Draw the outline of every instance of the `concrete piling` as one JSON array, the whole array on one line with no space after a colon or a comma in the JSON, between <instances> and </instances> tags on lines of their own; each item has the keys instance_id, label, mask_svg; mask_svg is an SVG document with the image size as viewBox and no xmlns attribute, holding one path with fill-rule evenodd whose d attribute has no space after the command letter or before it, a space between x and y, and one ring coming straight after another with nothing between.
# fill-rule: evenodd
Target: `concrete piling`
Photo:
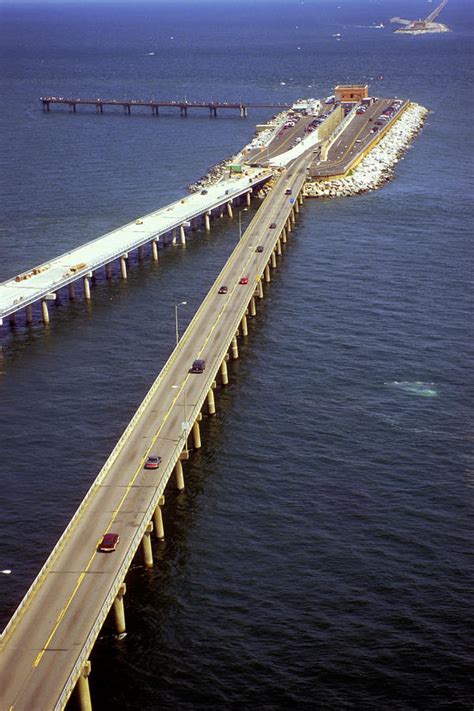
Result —
<instances>
[{"instance_id":1,"label":"concrete piling","mask_svg":"<svg viewBox=\"0 0 474 711\"><path fill-rule=\"evenodd\" d=\"M153 567L153 553L151 543L151 537L150 535L153 529L153 524L154 523L150 522L145 530L142 541L142 545L144 562L145 566L149 568Z\"/></svg>"},{"instance_id":2,"label":"concrete piling","mask_svg":"<svg viewBox=\"0 0 474 711\"><path fill-rule=\"evenodd\" d=\"M76 686L78 703L80 711L92 711L92 705L88 678L91 671L91 662L87 661L84 666L78 679Z\"/></svg>"},{"instance_id":3,"label":"concrete piling","mask_svg":"<svg viewBox=\"0 0 474 711\"><path fill-rule=\"evenodd\" d=\"M200 426L198 421L196 420L193 425L193 443L194 449L198 449L202 447L200 432Z\"/></svg>"},{"instance_id":4,"label":"concrete piling","mask_svg":"<svg viewBox=\"0 0 474 711\"><path fill-rule=\"evenodd\" d=\"M223 386L227 385L229 381L228 378L228 372L226 360L224 359L221 364L220 368L221 374L221 381Z\"/></svg>"},{"instance_id":5,"label":"concrete piling","mask_svg":"<svg viewBox=\"0 0 474 711\"><path fill-rule=\"evenodd\" d=\"M127 257L123 256L120 258L121 274L122 277L125 281L127 278L127 265L126 258Z\"/></svg>"},{"instance_id":6,"label":"concrete piling","mask_svg":"<svg viewBox=\"0 0 474 711\"><path fill-rule=\"evenodd\" d=\"M207 396L208 412L209 415L213 415L216 414L216 410L214 393L212 387L209 391Z\"/></svg>"},{"instance_id":7,"label":"concrete piling","mask_svg":"<svg viewBox=\"0 0 474 711\"><path fill-rule=\"evenodd\" d=\"M126 585L124 581L120 586L116 597L114 601L114 612L116 628L117 634L124 634L126 631L125 614L123 598L126 592Z\"/></svg>"},{"instance_id":8,"label":"concrete piling","mask_svg":"<svg viewBox=\"0 0 474 711\"><path fill-rule=\"evenodd\" d=\"M179 491L183 491L185 487L183 469L182 464L179 458L177 462L176 462L174 470L176 487Z\"/></svg>"},{"instance_id":9,"label":"concrete piling","mask_svg":"<svg viewBox=\"0 0 474 711\"><path fill-rule=\"evenodd\" d=\"M249 312L251 317L255 317L257 312L256 307L255 297L252 297L249 307Z\"/></svg>"},{"instance_id":10,"label":"concrete piling","mask_svg":"<svg viewBox=\"0 0 474 711\"><path fill-rule=\"evenodd\" d=\"M161 509L162 501L164 502L164 497L160 497L160 499L154 513L153 518L154 527L155 533L156 538L160 541L164 541L165 537L163 521L162 513Z\"/></svg>"}]
</instances>

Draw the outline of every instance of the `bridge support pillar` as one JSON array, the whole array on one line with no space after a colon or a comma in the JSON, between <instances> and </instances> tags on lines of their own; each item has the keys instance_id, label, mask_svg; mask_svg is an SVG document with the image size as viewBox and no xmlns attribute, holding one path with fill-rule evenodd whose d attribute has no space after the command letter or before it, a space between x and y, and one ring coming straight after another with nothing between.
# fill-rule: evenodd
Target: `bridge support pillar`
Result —
<instances>
[{"instance_id":1,"label":"bridge support pillar","mask_svg":"<svg viewBox=\"0 0 474 711\"><path fill-rule=\"evenodd\" d=\"M204 216L205 226L205 230L209 232L211 229L210 219L210 215L209 212L206 212Z\"/></svg>"},{"instance_id":2,"label":"bridge support pillar","mask_svg":"<svg viewBox=\"0 0 474 711\"><path fill-rule=\"evenodd\" d=\"M183 491L185 487L183 469L181 461L179 460L176 462L174 470L176 486L179 491Z\"/></svg>"},{"instance_id":3,"label":"bridge support pillar","mask_svg":"<svg viewBox=\"0 0 474 711\"><path fill-rule=\"evenodd\" d=\"M229 381L228 378L228 372L226 360L223 360L220 367L222 385L227 385Z\"/></svg>"},{"instance_id":4,"label":"bridge support pillar","mask_svg":"<svg viewBox=\"0 0 474 711\"><path fill-rule=\"evenodd\" d=\"M238 345L236 336L234 336L232 340L231 347L232 358L235 360L239 357Z\"/></svg>"},{"instance_id":5,"label":"bridge support pillar","mask_svg":"<svg viewBox=\"0 0 474 711\"><path fill-rule=\"evenodd\" d=\"M242 336L248 336L248 324L246 315L245 314L242 318L241 325Z\"/></svg>"},{"instance_id":6,"label":"bridge support pillar","mask_svg":"<svg viewBox=\"0 0 474 711\"><path fill-rule=\"evenodd\" d=\"M233 216L232 203L231 201L227 203L227 211L230 218L234 217Z\"/></svg>"},{"instance_id":7,"label":"bridge support pillar","mask_svg":"<svg viewBox=\"0 0 474 711\"><path fill-rule=\"evenodd\" d=\"M202 447L200 432L200 428L198 420L196 420L193 425L193 443L194 449L198 449Z\"/></svg>"},{"instance_id":8,"label":"bridge support pillar","mask_svg":"<svg viewBox=\"0 0 474 711\"><path fill-rule=\"evenodd\" d=\"M271 266L273 269L276 268L277 264L276 259L276 255L275 251L272 251L271 256Z\"/></svg>"},{"instance_id":9,"label":"bridge support pillar","mask_svg":"<svg viewBox=\"0 0 474 711\"><path fill-rule=\"evenodd\" d=\"M216 410L214 393L212 387L209 391L207 396L208 412L209 415L213 415L216 414Z\"/></svg>"},{"instance_id":10,"label":"bridge support pillar","mask_svg":"<svg viewBox=\"0 0 474 711\"><path fill-rule=\"evenodd\" d=\"M304 195L302 190L301 190L298 197L300 206L301 205L303 205L304 199Z\"/></svg>"},{"instance_id":11,"label":"bridge support pillar","mask_svg":"<svg viewBox=\"0 0 474 711\"><path fill-rule=\"evenodd\" d=\"M164 503L164 497L160 497L153 516L154 527L156 538L160 541L164 541L165 537L163 521L161 507Z\"/></svg>"},{"instance_id":12,"label":"bridge support pillar","mask_svg":"<svg viewBox=\"0 0 474 711\"><path fill-rule=\"evenodd\" d=\"M91 662L87 660L82 670L76 685L78 702L80 711L92 711L92 705L88 677L91 671Z\"/></svg>"},{"instance_id":13,"label":"bridge support pillar","mask_svg":"<svg viewBox=\"0 0 474 711\"><path fill-rule=\"evenodd\" d=\"M126 258L127 257L123 256L120 259L121 271L121 275L123 279L127 279L127 267Z\"/></svg>"},{"instance_id":14,"label":"bridge support pillar","mask_svg":"<svg viewBox=\"0 0 474 711\"><path fill-rule=\"evenodd\" d=\"M68 287L69 293L69 297L72 301L75 297L75 285L72 281L72 283L70 283Z\"/></svg>"},{"instance_id":15,"label":"bridge support pillar","mask_svg":"<svg viewBox=\"0 0 474 711\"><path fill-rule=\"evenodd\" d=\"M270 269L268 265L268 263L265 268L264 275L265 281L266 283L270 283L271 279L270 273Z\"/></svg>"},{"instance_id":16,"label":"bridge support pillar","mask_svg":"<svg viewBox=\"0 0 474 711\"><path fill-rule=\"evenodd\" d=\"M88 277L84 277L83 283L84 285L84 295L86 300L88 301L91 299L90 282Z\"/></svg>"},{"instance_id":17,"label":"bridge support pillar","mask_svg":"<svg viewBox=\"0 0 474 711\"><path fill-rule=\"evenodd\" d=\"M158 250L158 240L156 239L154 240L153 240L151 244L152 246L152 257L153 261L157 262L159 261Z\"/></svg>"},{"instance_id":18,"label":"bridge support pillar","mask_svg":"<svg viewBox=\"0 0 474 711\"><path fill-rule=\"evenodd\" d=\"M112 266L109 262L105 267L106 277L107 279L111 279L112 277Z\"/></svg>"},{"instance_id":19,"label":"bridge support pillar","mask_svg":"<svg viewBox=\"0 0 474 711\"><path fill-rule=\"evenodd\" d=\"M300 211L299 202L297 198L294 203L294 211L297 215Z\"/></svg>"},{"instance_id":20,"label":"bridge support pillar","mask_svg":"<svg viewBox=\"0 0 474 711\"><path fill-rule=\"evenodd\" d=\"M295 213L293 208L290 214L290 220L292 224L293 225L294 225L296 221L296 218Z\"/></svg>"},{"instance_id":21,"label":"bridge support pillar","mask_svg":"<svg viewBox=\"0 0 474 711\"><path fill-rule=\"evenodd\" d=\"M259 299L263 299L264 295L263 291L263 287L262 278L259 278L257 288L257 294Z\"/></svg>"},{"instance_id":22,"label":"bridge support pillar","mask_svg":"<svg viewBox=\"0 0 474 711\"><path fill-rule=\"evenodd\" d=\"M140 261L144 259L144 247L142 244L138 249L138 257Z\"/></svg>"},{"instance_id":23,"label":"bridge support pillar","mask_svg":"<svg viewBox=\"0 0 474 711\"><path fill-rule=\"evenodd\" d=\"M31 324L33 320L33 313L32 306L30 305L26 307L26 322L27 324Z\"/></svg>"},{"instance_id":24,"label":"bridge support pillar","mask_svg":"<svg viewBox=\"0 0 474 711\"><path fill-rule=\"evenodd\" d=\"M287 242L287 235L285 226L282 230L281 237L283 244L286 244Z\"/></svg>"},{"instance_id":25,"label":"bridge support pillar","mask_svg":"<svg viewBox=\"0 0 474 711\"><path fill-rule=\"evenodd\" d=\"M116 630L118 635L124 634L126 631L125 614L123 598L126 592L126 584L122 583L118 590L117 595L114 601L114 613L116 626Z\"/></svg>"},{"instance_id":26,"label":"bridge support pillar","mask_svg":"<svg viewBox=\"0 0 474 711\"><path fill-rule=\"evenodd\" d=\"M186 244L186 236L185 232L184 225L180 225L180 241L183 246L187 245Z\"/></svg>"},{"instance_id":27,"label":"bridge support pillar","mask_svg":"<svg viewBox=\"0 0 474 711\"><path fill-rule=\"evenodd\" d=\"M292 232L292 226L290 216L287 221L286 227L288 235L289 234Z\"/></svg>"},{"instance_id":28,"label":"bridge support pillar","mask_svg":"<svg viewBox=\"0 0 474 711\"><path fill-rule=\"evenodd\" d=\"M283 255L282 254L281 238L280 237L277 239L276 248L276 254L279 256Z\"/></svg>"},{"instance_id":29,"label":"bridge support pillar","mask_svg":"<svg viewBox=\"0 0 474 711\"><path fill-rule=\"evenodd\" d=\"M252 297L249 307L250 316L255 317L257 312L256 307L255 297Z\"/></svg>"},{"instance_id":30,"label":"bridge support pillar","mask_svg":"<svg viewBox=\"0 0 474 711\"><path fill-rule=\"evenodd\" d=\"M42 309L43 323L46 325L50 323L50 319L49 315L48 306L46 300L42 300Z\"/></svg>"},{"instance_id":31,"label":"bridge support pillar","mask_svg":"<svg viewBox=\"0 0 474 711\"><path fill-rule=\"evenodd\" d=\"M145 530L142 541L142 547L143 551L144 563L147 568L153 567L153 555L151 543L151 537L150 535L153 529L153 524L154 523L150 522Z\"/></svg>"},{"instance_id":32,"label":"bridge support pillar","mask_svg":"<svg viewBox=\"0 0 474 711\"><path fill-rule=\"evenodd\" d=\"M246 194L246 203L249 208L251 205L251 199L252 193L253 192L249 191Z\"/></svg>"}]
</instances>

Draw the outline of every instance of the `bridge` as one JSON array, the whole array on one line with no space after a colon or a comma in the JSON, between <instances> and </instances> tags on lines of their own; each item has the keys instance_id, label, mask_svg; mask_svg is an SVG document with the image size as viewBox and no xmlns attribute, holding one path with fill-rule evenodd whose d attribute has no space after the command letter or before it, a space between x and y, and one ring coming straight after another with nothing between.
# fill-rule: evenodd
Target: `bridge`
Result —
<instances>
[{"instance_id":1,"label":"bridge","mask_svg":"<svg viewBox=\"0 0 474 711\"><path fill-rule=\"evenodd\" d=\"M151 213L47 262L20 274L0 284L0 326L7 317L13 326L18 312L24 312L27 324L34 320L34 308L41 308L41 317L46 325L50 320L48 303L56 300L61 289L67 289L70 299L74 299L77 283L82 284L85 300L91 300L91 281L100 270L105 270L106 278L111 278L114 261L119 264L122 279L127 279L127 262L132 252L137 252L140 258L148 248L154 261L160 260L158 248L168 241L186 244L186 232L202 224L207 231L211 230L212 218L226 213L232 216L234 202L244 199L249 205L252 192L259 189L273 175L271 170L250 168L237 177L228 178L203 191L195 193Z\"/></svg>"},{"instance_id":2,"label":"bridge","mask_svg":"<svg viewBox=\"0 0 474 711\"><path fill-rule=\"evenodd\" d=\"M211 117L217 117L217 110L238 110L241 117L247 117L249 108L271 108L286 109L290 108L290 104L273 102L267 103L231 102L174 100L118 99L83 98L43 96L39 98L45 112L49 112L51 105L58 104L67 105L72 112L76 112L77 106L86 105L95 107L97 113L103 113L105 106L122 107L125 113L130 115L132 108L149 108L154 116L159 116L159 109L166 107L179 109L181 117L187 117L189 109L207 108Z\"/></svg>"},{"instance_id":3,"label":"bridge","mask_svg":"<svg viewBox=\"0 0 474 711\"><path fill-rule=\"evenodd\" d=\"M89 657L105 619L112 610L118 635L126 632L124 597L126 593L126 575L136 553L141 547L145 566L153 567L152 532L159 540L165 537L161 512L167 486L171 479L180 491L184 488L183 462L189 458L189 446L197 450L201 445L200 420L216 412L215 393L229 382L228 361L239 358L239 339L248 335L249 319L256 315L258 303L289 237L303 201L302 189L312 157L309 151L289 164L265 199L159 375L147 394L6 628L1 639L0 708L12 711L30 711L34 709L63 709L75 688L81 711L92 708L88 679L91 669ZM106 554L98 551L98 544L105 532L119 533L120 541L116 551ZM149 455L161 456L162 460L158 470L143 469ZM196 358L205 360L205 370L200 373L190 373L190 366ZM267 179L267 173L248 178L244 190ZM150 237L154 228L150 216ZM225 284L227 293L218 293ZM200 214L200 204L194 214Z\"/></svg>"}]
</instances>

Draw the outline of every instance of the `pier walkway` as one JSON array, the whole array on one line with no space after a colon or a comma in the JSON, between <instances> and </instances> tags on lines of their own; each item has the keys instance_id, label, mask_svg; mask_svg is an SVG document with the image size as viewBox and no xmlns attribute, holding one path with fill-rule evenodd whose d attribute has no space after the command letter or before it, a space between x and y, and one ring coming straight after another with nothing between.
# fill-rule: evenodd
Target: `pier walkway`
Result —
<instances>
[{"instance_id":1,"label":"pier walkway","mask_svg":"<svg viewBox=\"0 0 474 711\"><path fill-rule=\"evenodd\" d=\"M1 639L0 708L12 711L30 711L34 709L63 709L73 690L77 689L79 708L83 711L91 708L88 678L91 668L89 658L106 616L113 610L118 635L126 631L124 602L126 574L137 551L141 546L145 565L151 567L154 560L150 538L153 529L158 540L164 538L161 510L166 486L173 474L177 489L184 489L182 461L188 458L188 439L195 450L201 446L200 419L215 412L215 387L228 384L227 361L239 357L238 336L247 336L249 318L256 314L258 300L264 297L264 287L291 232L303 200L302 189L311 157L305 154L284 171L262 204L161 372L127 427L107 461L5 630ZM120 541L116 551L106 554L96 551L104 532L119 533ZM145 470L144 464L149 454L163 457L158 470ZM189 373L190 367L196 357L205 360L206 366L203 373ZM197 215L204 206L200 202L194 211ZM227 287L227 293L218 293L222 284ZM264 176L251 179L257 184ZM150 234L157 228L150 224Z\"/></svg>"},{"instance_id":2,"label":"pier walkway","mask_svg":"<svg viewBox=\"0 0 474 711\"><path fill-rule=\"evenodd\" d=\"M290 104L273 102L265 103L231 102L207 101L195 101L179 100L167 101L139 99L105 99L44 96L40 98L44 112L49 112L51 105L60 104L69 106L70 111L75 113L79 105L94 106L97 113L104 113L104 106L115 107L122 107L125 113L130 115L132 108L144 108L151 109L153 115L159 116L159 108L173 108L179 109L181 117L187 117L189 109L207 108L211 117L217 117L217 110L238 110L241 117L247 117L249 108L271 108L286 109L290 108Z\"/></svg>"}]
</instances>

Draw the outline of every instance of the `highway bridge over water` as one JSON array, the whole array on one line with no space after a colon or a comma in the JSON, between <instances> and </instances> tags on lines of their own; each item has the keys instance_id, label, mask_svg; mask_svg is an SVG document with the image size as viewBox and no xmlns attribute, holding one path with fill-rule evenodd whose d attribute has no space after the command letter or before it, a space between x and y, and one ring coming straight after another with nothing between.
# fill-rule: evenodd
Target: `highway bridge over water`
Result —
<instances>
[{"instance_id":1,"label":"highway bridge over water","mask_svg":"<svg viewBox=\"0 0 474 711\"><path fill-rule=\"evenodd\" d=\"M229 382L228 360L239 358L239 339L248 335L249 319L256 314L258 303L289 237L303 201L302 190L312 155L306 153L287 167L263 202L175 349L121 437L66 529L3 633L1 641L0 708L12 711L30 711L34 709L63 709L75 688L81 711L92 709L88 680L91 669L89 657L106 617L113 611L118 635L126 631L124 599L127 572L140 547L147 567L153 566L152 533L160 540L165 536L161 512L166 488L172 478L178 490L184 488L183 460L189 457L188 446L197 449L201 446L200 420L216 412L215 393ZM97 551L98 544L105 532L119 533L120 542L115 552L106 554ZM270 174L260 173L243 180L240 194L248 194L251 185L260 185ZM144 464L149 454L163 457L158 470L144 470ZM206 366L203 373L189 373L191 365L196 358L205 360ZM229 205L229 199L224 192L222 204ZM227 287L227 293L218 293L222 284ZM139 228L148 229L145 217Z\"/></svg>"}]
</instances>

